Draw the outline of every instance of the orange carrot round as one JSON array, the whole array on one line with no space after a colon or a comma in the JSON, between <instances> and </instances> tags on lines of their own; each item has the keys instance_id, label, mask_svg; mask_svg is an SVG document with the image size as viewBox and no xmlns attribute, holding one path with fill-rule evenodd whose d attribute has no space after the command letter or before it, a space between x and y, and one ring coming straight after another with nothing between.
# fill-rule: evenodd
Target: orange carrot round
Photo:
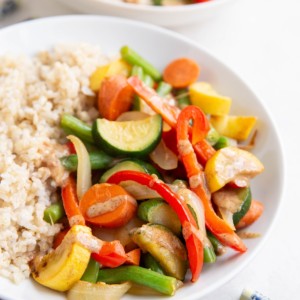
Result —
<instances>
[{"instance_id":1,"label":"orange carrot round","mask_svg":"<svg viewBox=\"0 0 300 300\"><path fill-rule=\"evenodd\" d=\"M252 201L249 209L242 219L239 222L236 226L237 229L243 228L250 225L256 221L262 214L264 209L263 203L260 202L256 200L252 199Z\"/></svg>"},{"instance_id":2,"label":"orange carrot round","mask_svg":"<svg viewBox=\"0 0 300 300\"><path fill-rule=\"evenodd\" d=\"M128 84L125 76L117 74L119 75L114 75L104 79L101 85L98 95L98 109L101 116L109 120L116 120L118 116L124 112L128 111L131 105L133 97L133 91L132 87Z\"/></svg>"},{"instance_id":3,"label":"orange carrot round","mask_svg":"<svg viewBox=\"0 0 300 300\"><path fill-rule=\"evenodd\" d=\"M199 76L200 72L200 69L198 65L194 60L184 57L172 61L172 62L168 64L166 68L164 69L163 76L164 81L165 81L170 84L175 88L183 88L188 86L194 82L196 81Z\"/></svg>"},{"instance_id":4,"label":"orange carrot round","mask_svg":"<svg viewBox=\"0 0 300 300\"><path fill-rule=\"evenodd\" d=\"M86 221L101 226L109 228L114 228L119 227L124 225L134 216L136 212L137 206L136 200L124 190L121 186L113 184L103 183L92 185L92 187L83 195L79 206L82 213Z\"/></svg>"}]
</instances>

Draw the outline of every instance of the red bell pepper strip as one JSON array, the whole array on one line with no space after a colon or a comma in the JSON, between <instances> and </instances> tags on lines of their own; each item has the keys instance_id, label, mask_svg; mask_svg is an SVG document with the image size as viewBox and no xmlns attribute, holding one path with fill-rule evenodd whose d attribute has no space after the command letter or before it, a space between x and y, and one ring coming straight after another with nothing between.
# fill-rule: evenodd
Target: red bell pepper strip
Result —
<instances>
[{"instance_id":1,"label":"red bell pepper strip","mask_svg":"<svg viewBox=\"0 0 300 300\"><path fill-rule=\"evenodd\" d=\"M98 262L104 267L115 268L125 263L127 259L127 258L123 245L117 240L109 242L104 242L104 243L102 247L98 253L93 253L91 254L92 258Z\"/></svg>"},{"instance_id":2,"label":"red bell pepper strip","mask_svg":"<svg viewBox=\"0 0 300 300\"><path fill-rule=\"evenodd\" d=\"M63 187L61 192L63 205L70 225L71 227L74 225L85 225L85 221L84 217L83 217L78 205L78 199L76 189L76 183L73 177L70 175L67 181Z\"/></svg>"},{"instance_id":3,"label":"red bell pepper strip","mask_svg":"<svg viewBox=\"0 0 300 300\"><path fill-rule=\"evenodd\" d=\"M225 221L216 214L211 203L210 194L206 186L204 174L202 167L199 164L191 143L189 139L190 125L191 119L193 122L191 133L192 133L192 141L197 143L206 136L208 130L207 125L208 122L205 115L200 108L193 106L188 106L182 110L178 118L177 133L178 150L187 172L191 189L198 195L204 205L206 225L212 233L216 235L219 240L224 244L240 252L245 252L247 248L242 241Z\"/></svg>"},{"instance_id":4,"label":"red bell pepper strip","mask_svg":"<svg viewBox=\"0 0 300 300\"><path fill-rule=\"evenodd\" d=\"M165 122L173 128L176 129L177 125L177 121L180 111L178 107L170 105L168 101L167 101L162 97L157 94L155 90L152 89L147 86L136 76L132 76L127 80L137 94L157 113L161 114ZM204 139L197 143L193 141L193 145L201 164L205 165L208 159L215 153L215 149Z\"/></svg>"},{"instance_id":5,"label":"red bell pepper strip","mask_svg":"<svg viewBox=\"0 0 300 300\"><path fill-rule=\"evenodd\" d=\"M180 110L178 107L170 105L165 99L157 94L155 90L147 86L136 76L131 77L126 80L134 90L136 94L142 98L156 113L161 114L165 122L169 125L174 128L176 127L177 120Z\"/></svg>"},{"instance_id":6,"label":"red bell pepper strip","mask_svg":"<svg viewBox=\"0 0 300 300\"><path fill-rule=\"evenodd\" d=\"M203 247L201 234L197 227L196 222L187 206L165 183L150 175L135 171L131 171L127 170L125 171L120 171L114 174L108 179L108 183L118 184L123 181L130 180L134 181L138 183L146 186L156 191L161 197L165 199L174 210L178 216L183 228L183 236L185 240L186 244L192 277L191 281L195 282L198 278L202 269L203 263Z\"/></svg>"}]
</instances>

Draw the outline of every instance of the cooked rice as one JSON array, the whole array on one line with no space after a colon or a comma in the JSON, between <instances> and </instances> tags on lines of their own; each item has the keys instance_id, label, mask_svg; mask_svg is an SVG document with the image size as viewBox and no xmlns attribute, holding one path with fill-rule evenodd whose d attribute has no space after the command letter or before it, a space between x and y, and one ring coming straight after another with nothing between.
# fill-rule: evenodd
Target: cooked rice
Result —
<instances>
[{"instance_id":1,"label":"cooked rice","mask_svg":"<svg viewBox=\"0 0 300 300\"><path fill-rule=\"evenodd\" d=\"M97 66L105 64L108 58L103 55L97 46L85 45L60 45L50 51L39 53L36 57L14 56L0 56L0 275L9 278L15 282L19 282L30 275L30 269L28 263L37 251L47 252L51 247L53 236L60 230L60 225L50 225L43 221L43 213L46 207L58 199L57 189L62 183L67 174L61 167L58 158L66 153L65 147L58 145L63 139L63 133L59 127L60 116L64 113L69 113L78 117L84 121L89 122L97 116L97 111L94 107L95 98L89 88L89 76Z\"/></svg>"}]
</instances>

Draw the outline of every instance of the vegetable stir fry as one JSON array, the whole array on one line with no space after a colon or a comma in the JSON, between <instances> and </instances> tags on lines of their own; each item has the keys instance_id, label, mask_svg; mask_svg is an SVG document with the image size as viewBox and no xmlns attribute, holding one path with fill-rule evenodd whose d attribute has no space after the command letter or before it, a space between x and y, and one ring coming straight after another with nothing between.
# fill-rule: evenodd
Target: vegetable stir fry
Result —
<instances>
[{"instance_id":1,"label":"vegetable stir fry","mask_svg":"<svg viewBox=\"0 0 300 300\"><path fill-rule=\"evenodd\" d=\"M229 97L220 94L207 82L197 82L201 72L201 66L191 58L183 57L171 61L161 73L150 63L128 46L120 48L120 58L107 65L97 68L90 78L90 87L97 95L97 103L100 117L95 120L91 126L70 115L62 115L61 127L65 130L69 155L61 158L61 163L70 174L61 191L61 202L54 204L45 210L44 220L51 223L66 221L62 231L56 236L52 250L45 256L35 258L32 263L32 277L41 284L58 291L68 291L68 299L93 299L97 294L97 299L118 299L131 288L133 283L146 286L166 295L173 295L186 279L196 283L199 278L204 263L213 263L229 248L241 254L248 250L237 231L255 222L263 212L263 204L252 198L250 180L264 170L264 166L252 153L245 149L245 143L250 140L248 148L254 147L250 136L255 136L256 116L233 116L229 114L232 101Z\"/></svg>"}]
</instances>

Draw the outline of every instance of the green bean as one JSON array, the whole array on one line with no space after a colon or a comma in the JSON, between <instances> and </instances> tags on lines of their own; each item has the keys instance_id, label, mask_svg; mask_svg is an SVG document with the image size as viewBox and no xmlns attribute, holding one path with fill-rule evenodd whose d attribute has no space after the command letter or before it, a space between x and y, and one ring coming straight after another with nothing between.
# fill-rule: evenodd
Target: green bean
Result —
<instances>
[{"instance_id":1,"label":"green bean","mask_svg":"<svg viewBox=\"0 0 300 300\"><path fill-rule=\"evenodd\" d=\"M216 255L214 251L213 247L207 246L205 247L204 248L204 262L207 263L214 263L216 260Z\"/></svg>"},{"instance_id":2,"label":"green bean","mask_svg":"<svg viewBox=\"0 0 300 300\"><path fill-rule=\"evenodd\" d=\"M127 46L123 46L120 50L121 55L123 59L132 65L137 65L143 68L144 71L152 77L155 81L159 81L161 79L161 75L159 71L150 63L129 47Z\"/></svg>"},{"instance_id":3,"label":"green bean","mask_svg":"<svg viewBox=\"0 0 300 300\"><path fill-rule=\"evenodd\" d=\"M207 134L206 139L213 147L219 140L220 138L220 135L214 127L210 126L210 129Z\"/></svg>"},{"instance_id":4,"label":"green bean","mask_svg":"<svg viewBox=\"0 0 300 300\"><path fill-rule=\"evenodd\" d=\"M86 281L92 283L96 283L97 281L99 271L100 267L99 263L93 259L91 257L88 265L84 273L81 278L82 281Z\"/></svg>"},{"instance_id":5,"label":"green bean","mask_svg":"<svg viewBox=\"0 0 300 300\"><path fill-rule=\"evenodd\" d=\"M92 135L92 131L91 126L90 126L73 116L68 114L64 114L62 117L61 122L61 126L67 134L73 134L78 137L82 140L87 142L94 143L94 141Z\"/></svg>"},{"instance_id":6,"label":"green bean","mask_svg":"<svg viewBox=\"0 0 300 300\"><path fill-rule=\"evenodd\" d=\"M154 84L154 80L153 79L150 75L146 74L144 74L143 79L142 81L149 87L153 88Z\"/></svg>"},{"instance_id":7,"label":"green bean","mask_svg":"<svg viewBox=\"0 0 300 300\"><path fill-rule=\"evenodd\" d=\"M169 84L163 81L160 81L159 83L156 91L157 93L158 94L163 97L167 95L171 92L172 88L173 87Z\"/></svg>"},{"instance_id":8,"label":"green bean","mask_svg":"<svg viewBox=\"0 0 300 300\"><path fill-rule=\"evenodd\" d=\"M147 252L147 253L144 254L142 258L143 262L143 264L146 268L161 274L164 274L164 272L160 265L154 258L151 254Z\"/></svg>"},{"instance_id":9,"label":"green bean","mask_svg":"<svg viewBox=\"0 0 300 300\"><path fill-rule=\"evenodd\" d=\"M207 236L211 243L213 247L215 252L217 255L221 255L225 253L226 251L226 249L223 244L221 244L219 240L209 231L207 229Z\"/></svg>"},{"instance_id":10,"label":"green bean","mask_svg":"<svg viewBox=\"0 0 300 300\"><path fill-rule=\"evenodd\" d=\"M230 145L230 142L228 138L224 136L221 136L218 140L214 146L215 149L218 150L222 148L226 147Z\"/></svg>"},{"instance_id":11,"label":"green bean","mask_svg":"<svg viewBox=\"0 0 300 300\"><path fill-rule=\"evenodd\" d=\"M99 270L98 280L110 284L119 283L125 281L132 281L139 284L149 287L164 294L169 295L174 295L175 291L182 285L182 282L172 277L160 274L151 270L142 267L136 266L122 266L112 269L103 269Z\"/></svg>"},{"instance_id":12,"label":"green bean","mask_svg":"<svg viewBox=\"0 0 300 300\"><path fill-rule=\"evenodd\" d=\"M97 150L97 151L90 152L89 155L92 170L104 169L110 166L113 160L113 158L101 150ZM72 172L77 170L78 160L78 158L76 154L71 154L73 155L66 156L61 158L60 160L65 169Z\"/></svg>"},{"instance_id":13,"label":"green bean","mask_svg":"<svg viewBox=\"0 0 300 300\"><path fill-rule=\"evenodd\" d=\"M154 6L155 5L159 6L163 5L163 0L152 0Z\"/></svg>"},{"instance_id":14,"label":"green bean","mask_svg":"<svg viewBox=\"0 0 300 300\"><path fill-rule=\"evenodd\" d=\"M187 106L191 104L189 94L187 89L181 89L176 92L176 97L178 104L179 108L182 109Z\"/></svg>"},{"instance_id":15,"label":"green bean","mask_svg":"<svg viewBox=\"0 0 300 300\"><path fill-rule=\"evenodd\" d=\"M45 209L43 218L47 223L54 224L62 218L65 214L64 208L62 202L60 201L50 205L49 207Z\"/></svg>"},{"instance_id":16,"label":"green bean","mask_svg":"<svg viewBox=\"0 0 300 300\"><path fill-rule=\"evenodd\" d=\"M134 65L132 68L131 72L131 76L136 76L141 80L143 80L144 74L143 68L137 65Z\"/></svg>"}]
</instances>

